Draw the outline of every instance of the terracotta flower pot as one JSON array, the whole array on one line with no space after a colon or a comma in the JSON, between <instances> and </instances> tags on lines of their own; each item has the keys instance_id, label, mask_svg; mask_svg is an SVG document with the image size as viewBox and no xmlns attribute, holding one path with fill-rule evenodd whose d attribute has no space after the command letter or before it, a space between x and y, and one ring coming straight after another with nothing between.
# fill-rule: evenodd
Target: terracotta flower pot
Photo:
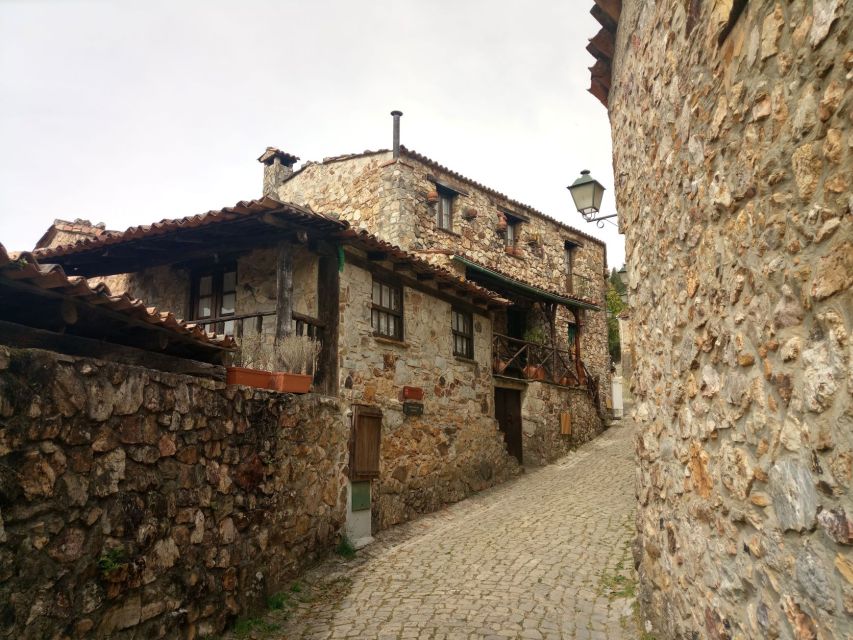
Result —
<instances>
[{"instance_id":1,"label":"terracotta flower pot","mask_svg":"<svg viewBox=\"0 0 853 640\"><path fill-rule=\"evenodd\" d=\"M546 373L544 368L540 365L528 365L524 367L523 372L525 378L532 380L546 380Z\"/></svg>"},{"instance_id":2,"label":"terracotta flower pot","mask_svg":"<svg viewBox=\"0 0 853 640\"><path fill-rule=\"evenodd\" d=\"M573 380L574 379L568 376L562 376L557 382L559 385L564 386L572 386Z\"/></svg>"},{"instance_id":3,"label":"terracotta flower pot","mask_svg":"<svg viewBox=\"0 0 853 640\"><path fill-rule=\"evenodd\" d=\"M493 362L493 369L495 373L501 374L507 369L508 363L504 361L499 358L495 358Z\"/></svg>"},{"instance_id":4,"label":"terracotta flower pot","mask_svg":"<svg viewBox=\"0 0 853 640\"><path fill-rule=\"evenodd\" d=\"M434 203L438 202L439 198L439 193L435 190L428 192L427 197L427 201L430 203Z\"/></svg>"},{"instance_id":5,"label":"terracotta flower pot","mask_svg":"<svg viewBox=\"0 0 853 640\"><path fill-rule=\"evenodd\" d=\"M272 373L267 371L260 370L241 367L227 367L226 372L226 383L230 385L239 385L263 389L272 389Z\"/></svg>"},{"instance_id":6,"label":"terracotta flower pot","mask_svg":"<svg viewBox=\"0 0 853 640\"><path fill-rule=\"evenodd\" d=\"M302 394L310 392L313 379L313 375L295 374L284 372L275 372L271 374L272 380L272 388L279 392Z\"/></svg>"}]
</instances>

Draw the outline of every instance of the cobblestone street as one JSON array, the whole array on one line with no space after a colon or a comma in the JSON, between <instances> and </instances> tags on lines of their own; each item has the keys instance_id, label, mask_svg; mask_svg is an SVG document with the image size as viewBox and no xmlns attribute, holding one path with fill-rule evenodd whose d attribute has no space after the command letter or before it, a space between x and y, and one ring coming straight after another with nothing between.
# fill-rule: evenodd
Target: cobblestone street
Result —
<instances>
[{"instance_id":1,"label":"cobblestone street","mask_svg":"<svg viewBox=\"0 0 853 640\"><path fill-rule=\"evenodd\" d=\"M530 471L524 476L431 515L381 533L374 544L360 551L356 559L346 562L336 556L307 574L287 596L288 606L269 615L269 638L608 638L638 638L632 610L635 577L630 556L634 511L633 427L617 425L553 465Z\"/></svg>"}]
</instances>

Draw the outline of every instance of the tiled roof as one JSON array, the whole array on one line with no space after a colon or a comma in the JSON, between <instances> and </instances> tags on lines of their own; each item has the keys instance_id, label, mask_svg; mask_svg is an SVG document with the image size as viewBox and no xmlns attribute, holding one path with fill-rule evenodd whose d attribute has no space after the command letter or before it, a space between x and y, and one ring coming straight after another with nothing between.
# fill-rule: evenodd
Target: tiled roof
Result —
<instances>
[{"instance_id":1,"label":"tiled roof","mask_svg":"<svg viewBox=\"0 0 853 640\"><path fill-rule=\"evenodd\" d=\"M335 237L366 250L386 253L392 261L409 263L416 271L432 273L438 281L451 285L458 289L498 304L506 303L499 295L469 282L402 249L366 232L349 228L348 223L303 207L278 201L268 196L258 200L244 201L234 207L199 215L130 228L125 232L106 235L92 239L86 239L73 244L42 250L35 253L39 258L56 258L98 249L143 238L151 238L186 229L192 229L259 215L273 211L284 214L296 221L319 227L324 231L335 233Z\"/></svg>"},{"instance_id":2,"label":"tiled roof","mask_svg":"<svg viewBox=\"0 0 853 640\"><path fill-rule=\"evenodd\" d=\"M415 271L421 273L429 273L435 276L436 281L445 283L453 286L457 289L487 300L500 306L508 306L510 302L491 290L484 288L456 275L450 271L427 261L396 246L382 240L364 230L358 229L349 229L335 236L366 251L385 253L392 262L408 264Z\"/></svg>"},{"instance_id":3,"label":"tiled roof","mask_svg":"<svg viewBox=\"0 0 853 640\"><path fill-rule=\"evenodd\" d=\"M560 221L555 218L519 201L515 200L500 192L461 174L416 151L407 148L401 144L401 152L407 156L446 174L456 179L504 200L509 204L519 208L532 215L548 221L577 235L604 246L605 242ZM378 150L368 150L361 153L347 154L323 159L322 164L326 164L385 153L392 153L387 148ZM284 181L289 181L314 163L307 163Z\"/></svg>"},{"instance_id":4,"label":"tiled roof","mask_svg":"<svg viewBox=\"0 0 853 640\"><path fill-rule=\"evenodd\" d=\"M40 264L32 253L26 252L9 254L0 243L0 277L37 288L45 290L124 315L131 321L141 321L155 327L166 329L203 345L226 348L234 348L234 342L230 337L209 335L201 327L191 324L186 324L169 312L146 306L142 300L133 297L128 293L113 296L108 287L103 283L91 286L85 278L78 276L67 276L61 266L49 264Z\"/></svg>"},{"instance_id":5,"label":"tiled roof","mask_svg":"<svg viewBox=\"0 0 853 640\"><path fill-rule=\"evenodd\" d=\"M595 301L590 299L577 296L565 292L561 292L543 287L517 277L517 276L507 274L494 267L488 266L470 258L464 254L457 253L456 256L484 270L491 271L509 280L514 280L528 288L540 290L552 296L572 300L585 305L591 305L600 310L601 306L600 301Z\"/></svg>"},{"instance_id":6,"label":"tiled roof","mask_svg":"<svg viewBox=\"0 0 853 640\"><path fill-rule=\"evenodd\" d=\"M292 154L284 152L277 148L273 147L267 147L265 151L257 160L264 164L271 164L277 157L284 166L291 166L300 160L300 158Z\"/></svg>"},{"instance_id":7,"label":"tiled roof","mask_svg":"<svg viewBox=\"0 0 853 640\"><path fill-rule=\"evenodd\" d=\"M92 236L98 236L107 233L104 223L93 224L88 220L78 218L73 221L69 221L61 219L55 219L53 223L45 232L37 242L34 248L39 249L50 243L55 236L57 232L84 234Z\"/></svg>"},{"instance_id":8,"label":"tiled roof","mask_svg":"<svg viewBox=\"0 0 853 640\"><path fill-rule=\"evenodd\" d=\"M269 197L264 197L258 200L242 201L234 206L182 218L162 220L151 224L131 227L123 232L106 233L96 238L87 238L74 243L36 251L35 255L40 258L49 258L62 256L127 242L138 239L158 236L185 229L193 229L219 223L232 221L274 211L282 211L299 221L320 226L325 229L331 230L347 228L347 224L327 215L314 212L309 209L293 204L286 204Z\"/></svg>"},{"instance_id":9,"label":"tiled roof","mask_svg":"<svg viewBox=\"0 0 853 640\"><path fill-rule=\"evenodd\" d=\"M596 58L596 63L590 68L591 80L591 85L588 91L607 108L611 83L612 63L615 51L615 39L622 6L622 0L595 0L590 13L602 26L598 33L590 40L586 48L588 52Z\"/></svg>"}]
</instances>

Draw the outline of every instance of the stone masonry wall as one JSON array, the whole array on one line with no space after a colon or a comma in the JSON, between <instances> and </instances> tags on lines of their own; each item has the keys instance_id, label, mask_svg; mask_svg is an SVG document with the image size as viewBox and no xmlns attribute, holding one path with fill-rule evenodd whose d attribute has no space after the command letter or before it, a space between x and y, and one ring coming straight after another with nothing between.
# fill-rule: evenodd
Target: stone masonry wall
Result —
<instances>
[{"instance_id":1,"label":"stone masonry wall","mask_svg":"<svg viewBox=\"0 0 853 640\"><path fill-rule=\"evenodd\" d=\"M336 401L315 396L294 396L226 386L205 380L40 351L0 349L0 636L27 639L58 638L194 638L218 633L229 619L256 608L299 570L332 545L346 517L347 428Z\"/></svg>"},{"instance_id":2,"label":"stone masonry wall","mask_svg":"<svg viewBox=\"0 0 853 640\"><path fill-rule=\"evenodd\" d=\"M567 388L543 382L535 382L529 381L522 395L522 445L524 465L544 465L555 461L580 445L592 439L603 431L605 426L596 411L595 407L586 390L582 388ZM571 434L561 434L561 412L568 412L571 420Z\"/></svg>"},{"instance_id":3,"label":"stone masonry wall","mask_svg":"<svg viewBox=\"0 0 853 640\"><path fill-rule=\"evenodd\" d=\"M750 0L721 45L718 38L731 15L733 1L625 0L619 26L610 104L618 207L624 232L636 353L634 387L638 422L639 564L644 610L662 638L853 638L853 404L853 337L853 257L851 97L853 4L848 0Z\"/></svg>"},{"instance_id":4,"label":"stone masonry wall","mask_svg":"<svg viewBox=\"0 0 853 640\"><path fill-rule=\"evenodd\" d=\"M409 288L404 288L404 339L402 343L372 336L371 305L372 275L366 270L347 263L341 276L340 390L345 404L365 404L380 407L383 412L383 429L381 447L381 476L374 484L373 519L375 531L411 519L415 514L433 511L448 503L459 501L472 493L506 480L516 472L517 464L506 452L502 436L494 419L494 404L491 374L491 323L486 316L474 315L474 357L471 361L455 357L452 352L450 304ZM400 393L403 386L421 387L424 391L423 416L404 416Z\"/></svg>"},{"instance_id":5,"label":"stone masonry wall","mask_svg":"<svg viewBox=\"0 0 853 640\"><path fill-rule=\"evenodd\" d=\"M575 251L574 272L591 280L595 299L603 304L605 290L606 258L604 245L589 239L555 222L534 214L484 190L454 179L407 154L395 163L390 152L381 152L308 165L278 188L278 198L306 205L317 211L335 214L359 227L447 268L460 271L459 265L450 261L450 254L460 254L508 275L552 291L567 292L564 244L567 240L582 245ZM581 345L582 358L594 376L599 376L602 390L610 389L610 360L607 347L607 330L604 312L584 311ZM428 200L428 194L436 188L429 175L451 184L456 184L469 195L456 197L452 233L437 228L434 206ZM530 223L523 223L518 244L523 257L505 254L503 235L497 231L500 205L530 218ZM558 311L558 341L567 347L569 312L561 306Z\"/></svg>"}]
</instances>

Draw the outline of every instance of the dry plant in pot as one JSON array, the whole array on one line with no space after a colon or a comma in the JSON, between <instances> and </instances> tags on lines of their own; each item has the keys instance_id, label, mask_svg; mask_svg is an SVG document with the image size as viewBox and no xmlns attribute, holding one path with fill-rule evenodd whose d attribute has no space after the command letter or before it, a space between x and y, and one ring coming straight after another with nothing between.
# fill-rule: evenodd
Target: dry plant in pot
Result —
<instances>
[{"instance_id":1,"label":"dry plant in pot","mask_svg":"<svg viewBox=\"0 0 853 640\"><path fill-rule=\"evenodd\" d=\"M271 370L273 362L273 350L267 349L262 332L250 332L243 335L240 341L239 358L240 366L226 367L226 384L235 384L264 389L274 389Z\"/></svg>"},{"instance_id":2,"label":"dry plant in pot","mask_svg":"<svg viewBox=\"0 0 853 640\"><path fill-rule=\"evenodd\" d=\"M276 360L286 370L282 372L276 372L272 373L274 386L277 391L295 393L307 393L310 389L316 369L321 346L320 342L307 336L288 335L278 340L275 345L274 349Z\"/></svg>"}]
</instances>

